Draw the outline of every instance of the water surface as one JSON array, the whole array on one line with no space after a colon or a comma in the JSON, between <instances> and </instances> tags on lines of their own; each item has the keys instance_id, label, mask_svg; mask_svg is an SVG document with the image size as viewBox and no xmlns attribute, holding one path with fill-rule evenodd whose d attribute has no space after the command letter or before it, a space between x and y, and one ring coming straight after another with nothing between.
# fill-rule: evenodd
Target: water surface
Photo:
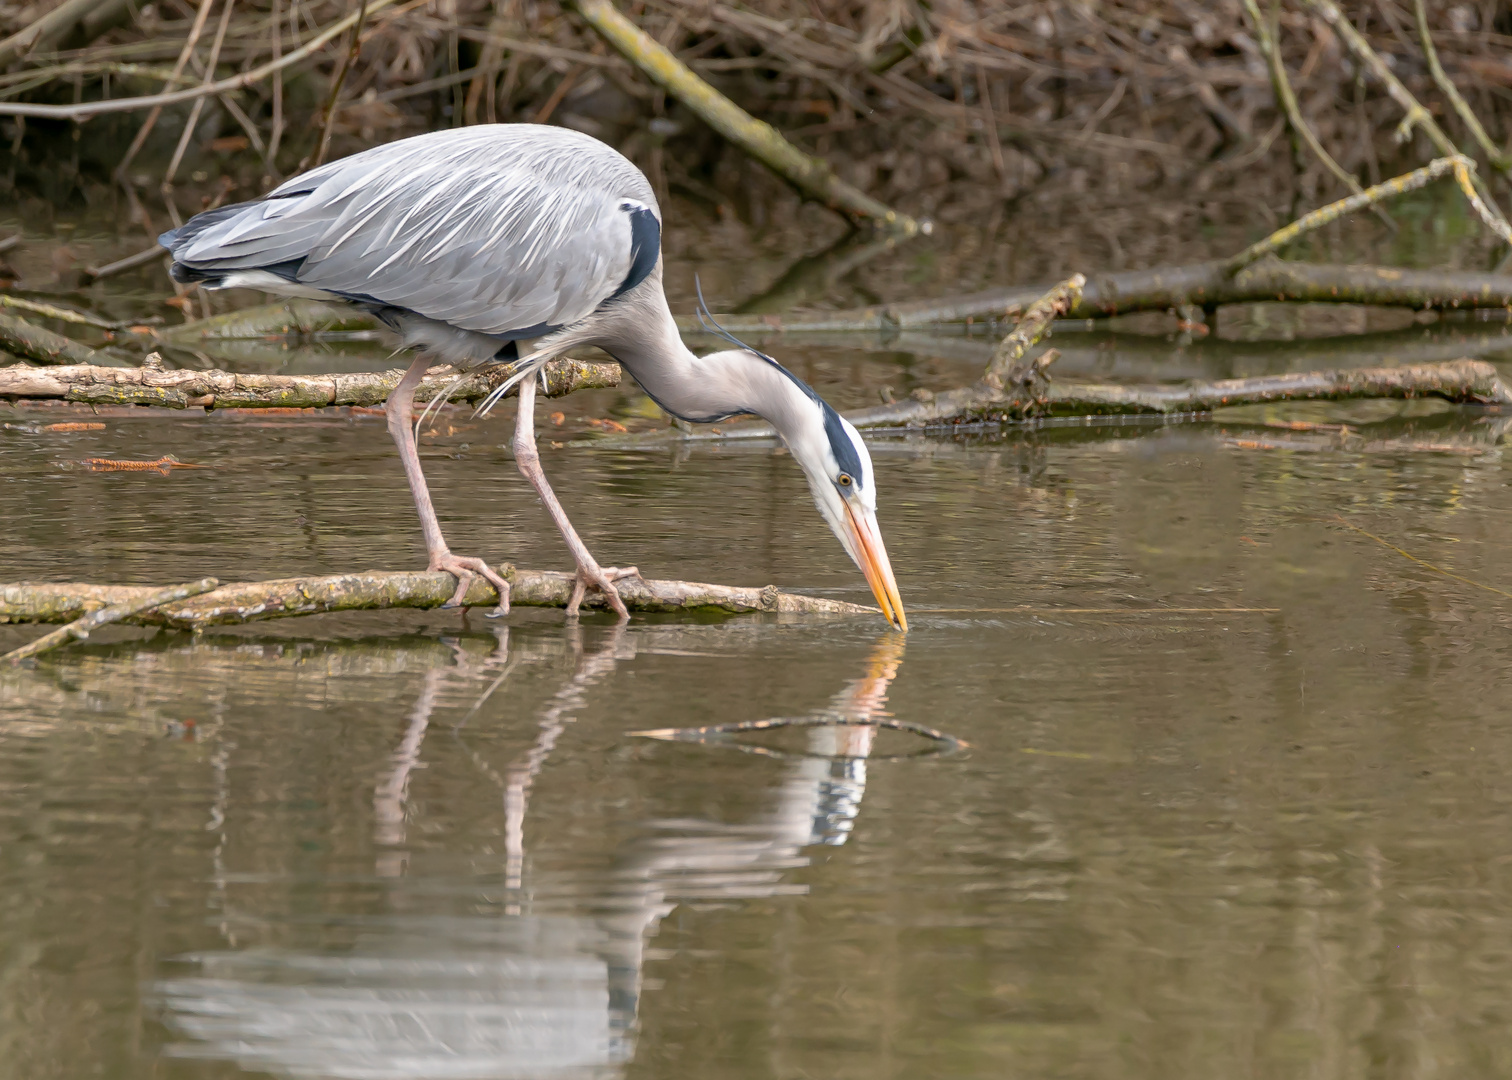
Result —
<instances>
[{"instance_id":1,"label":"water surface","mask_svg":"<svg viewBox=\"0 0 1512 1080\"><path fill-rule=\"evenodd\" d=\"M502 626L454 613L379 613L287 621L193 636L117 629L0 677L0 1054L14 1077L951 1077L1494 1076L1512 1069L1512 902L1508 902L1512 504L1497 417L1394 404L1287 411L1358 424L1354 437L1259 427L1264 411L1205 425L1047 430L961 439L875 441L884 528L911 618L906 642L877 619L638 617L623 631L597 614L566 628L559 612L517 610ZM422 564L419 534L381 419L105 415L103 432L45 432L59 412L11 410L0 438L4 578L162 583L213 574L228 580ZM637 453L567 446L544 449L545 466L593 551L656 575L805 589L862 601L866 588L815 514L792 460L768 446ZM508 416L427 438L426 466L453 549L530 566L565 566L565 554L507 456ZM816 727L764 745L774 753L631 737L644 728L882 712L958 735L970 749L931 757L908 735ZM67 466L83 458L168 454L206 469L100 475ZM850 378L833 345L794 360L834 386ZM581 409L608 414L630 398L608 391ZM0 627L0 649L37 632Z\"/></svg>"}]
</instances>

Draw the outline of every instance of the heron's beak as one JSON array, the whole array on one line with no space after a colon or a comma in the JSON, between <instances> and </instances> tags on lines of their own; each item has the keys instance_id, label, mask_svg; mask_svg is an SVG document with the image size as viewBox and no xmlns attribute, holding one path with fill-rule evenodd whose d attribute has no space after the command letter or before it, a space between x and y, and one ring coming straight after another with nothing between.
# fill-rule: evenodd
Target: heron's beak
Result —
<instances>
[{"instance_id":1,"label":"heron's beak","mask_svg":"<svg viewBox=\"0 0 1512 1080\"><path fill-rule=\"evenodd\" d=\"M907 621L888 556L873 513L854 508L848 500L844 500L846 524L851 536L858 563L885 617L898 630L907 632Z\"/></svg>"}]
</instances>

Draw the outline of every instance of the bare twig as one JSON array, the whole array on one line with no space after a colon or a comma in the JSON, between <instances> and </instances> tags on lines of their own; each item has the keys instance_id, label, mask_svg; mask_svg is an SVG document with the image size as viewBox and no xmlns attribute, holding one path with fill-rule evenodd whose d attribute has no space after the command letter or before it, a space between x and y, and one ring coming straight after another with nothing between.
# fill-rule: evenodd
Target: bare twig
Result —
<instances>
[{"instance_id":1,"label":"bare twig","mask_svg":"<svg viewBox=\"0 0 1512 1080\"><path fill-rule=\"evenodd\" d=\"M140 325L140 320L119 321L102 319L94 315L6 294L0 294L0 306L27 311L49 318L81 325L87 325L109 330L115 330L134 325Z\"/></svg>"},{"instance_id":2,"label":"bare twig","mask_svg":"<svg viewBox=\"0 0 1512 1080\"><path fill-rule=\"evenodd\" d=\"M321 122L320 135L313 157L301 162L295 173L303 172L307 168L319 167L323 162L329 147L334 119L339 107L340 94L348 73L360 54L363 28L368 12L368 0L360 0L358 18L352 32L349 46L333 79Z\"/></svg>"},{"instance_id":3,"label":"bare twig","mask_svg":"<svg viewBox=\"0 0 1512 1080\"><path fill-rule=\"evenodd\" d=\"M164 83L164 92L168 92L180 79L201 34L214 0L201 0L193 23L171 74ZM126 184L127 170L147 139L162 111L162 104L154 105L142 124L115 171L115 175L120 183Z\"/></svg>"},{"instance_id":4,"label":"bare twig","mask_svg":"<svg viewBox=\"0 0 1512 1080\"><path fill-rule=\"evenodd\" d=\"M144 596L139 596L97 609L27 644L0 656L0 660L15 664L73 641L86 639L93 630L105 625L130 618L158 606L200 595L218 587L219 581L214 578L205 578L198 581L150 591Z\"/></svg>"},{"instance_id":5,"label":"bare twig","mask_svg":"<svg viewBox=\"0 0 1512 1080\"><path fill-rule=\"evenodd\" d=\"M1506 243L1512 244L1512 228L1505 218L1495 206L1484 201L1473 183L1470 170L1472 164L1462 158L1455 162L1453 170L1458 186L1482 221Z\"/></svg>"},{"instance_id":6,"label":"bare twig","mask_svg":"<svg viewBox=\"0 0 1512 1080\"><path fill-rule=\"evenodd\" d=\"M1255 26L1260 48L1267 62L1274 94L1285 116L1294 139L1303 142L1318 161L1353 193L1358 194L1363 190L1357 179L1341 167L1322 145L1304 118L1285 69L1279 41L1272 23L1263 16L1255 0L1244 0L1245 8Z\"/></svg>"},{"instance_id":7,"label":"bare twig","mask_svg":"<svg viewBox=\"0 0 1512 1080\"><path fill-rule=\"evenodd\" d=\"M1472 138L1485 154L1493 167L1505 172L1512 168L1512 160L1500 151L1490 139L1481 123L1445 72L1441 63L1429 29L1424 0L1415 0L1415 10L1420 42L1434 82L1450 101Z\"/></svg>"},{"instance_id":8,"label":"bare twig","mask_svg":"<svg viewBox=\"0 0 1512 1080\"><path fill-rule=\"evenodd\" d=\"M1381 57L1332 0L1303 0L1304 4L1314 11L1338 33L1352 53L1382 84L1406 114L1396 133L1398 142L1406 142L1414 127L1420 128L1428 137L1443 158L1459 154L1458 149L1438 125L1429 112L1410 92Z\"/></svg>"},{"instance_id":9,"label":"bare twig","mask_svg":"<svg viewBox=\"0 0 1512 1080\"><path fill-rule=\"evenodd\" d=\"M167 208L176 226L182 223L173 200L173 181L198 124L206 98L200 97L194 101L190 113L160 185L160 190ZM235 0L224 0L221 16L206 65L202 86L214 82L216 68L234 7Z\"/></svg>"},{"instance_id":10,"label":"bare twig","mask_svg":"<svg viewBox=\"0 0 1512 1080\"><path fill-rule=\"evenodd\" d=\"M0 67L29 51L46 38L65 32L95 9L112 0L65 0L60 5L35 20L25 28L0 42Z\"/></svg>"},{"instance_id":11,"label":"bare twig","mask_svg":"<svg viewBox=\"0 0 1512 1080\"><path fill-rule=\"evenodd\" d=\"M163 258L167 255L160 246L154 245L153 247L126 257L101 267L89 267L84 270L85 275L94 280L99 280L120 274Z\"/></svg>"}]
</instances>

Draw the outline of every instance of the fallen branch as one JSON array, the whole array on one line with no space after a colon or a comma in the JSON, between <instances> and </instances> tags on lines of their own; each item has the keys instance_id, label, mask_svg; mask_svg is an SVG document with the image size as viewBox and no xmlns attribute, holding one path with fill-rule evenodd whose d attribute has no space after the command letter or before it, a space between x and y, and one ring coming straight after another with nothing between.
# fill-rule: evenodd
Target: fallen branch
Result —
<instances>
[{"instance_id":1,"label":"fallen branch","mask_svg":"<svg viewBox=\"0 0 1512 1080\"><path fill-rule=\"evenodd\" d=\"M109 357L69 338L10 315L0 314L0 348L21 357L43 364L74 364L103 366L112 363ZM0 368L0 372L12 369Z\"/></svg>"},{"instance_id":2,"label":"fallen branch","mask_svg":"<svg viewBox=\"0 0 1512 1080\"><path fill-rule=\"evenodd\" d=\"M96 609L62 627L0 657L0 661L9 661L13 664L63 645L73 640L85 640L94 629L137 615L147 609L208 592L220 585L216 578L205 578L196 582L147 591L147 595L117 602L109 606Z\"/></svg>"},{"instance_id":3,"label":"fallen branch","mask_svg":"<svg viewBox=\"0 0 1512 1080\"><path fill-rule=\"evenodd\" d=\"M1040 415L1053 416L1147 413L1157 414L1204 413L1222 408L1279 401L1438 398L1457 404L1512 405L1512 390L1491 363L1463 358L1446 363L1294 373L1212 381L1199 381L1169 386L1137 386L1085 383L1055 383L1042 393L1043 411ZM990 409L983 414L983 419L993 416Z\"/></svg>"},{"instance_id":4,"label":"fallen branch","mask_svg":"<svg viewBox=\"0 0 1512 1080\"><path fill-rule=\"evenodd\" d=\"M194 598L150 606L121 620L136 625L155 625L187 630L316 613L397 608L439 609L454 593L457 581L447 572L372 572L228 584ZM819 614L875 614L874 608L844 602L781 592L774 586L744 588L680 581L626 579L616 584L621 597L631 610L663 612L717 609L733 613L768 612ZM142 601L156 594L152 587L98 585L77 583L0 583L0 622L64 622L107 606ZM566 572L523 570L504 563L497 568L510 585L512 606L566 607L574 577ZM467 606L495 606L497 591L479 577L464 598ZM605 607L605 599L593 593L582 602L587 607Z\"/></svg>"},{"instance_id":5,"label":"fallen branch","mask_svg":"<svg viewBox=\"0 0 1512 1080\"><path fill-rule=\"evenodd\" d=\"M982 377L982 384L996 391L1021 385L1035 370L1034 366L1023 363L1024 355L1046 334L1055 318L1063 314L1076 304L1086 283L1085 277L1078 273L1050 289L1026 310L1014 328L999 343Z\"/></svg>"},{"instance_id":6,"label":"fallen branch","mask_svg":"<svg viewBox=\"0 0 1512 1080\"><path fill-rule=\"evenodd\" d=\"M1264 259L1228 277L1221 261L1090 276L1079 301L1066 312L1069 318L1101 318L1140 311L1167 310L1191 303L1203 306L1274 301L1362 304L1420 309L1501 308L1512 306L1512 275L1466 271L1397 269L1390 267L1303 263ZM990 290L962 296L836 311L760 316L720 315L720 323L733 333L883 331L981 319L1013 317L1027 309L1049 286L1043 284ZM679 328L690 333L699 329L693 320L679 320Z\"/></svg>"},{"instance_id":7,"label":"fallen branch","mask_svg":"<svg viewBox=\"0 0 1512 1080\"><path fill-rule=\"evenodd\" d=\"M140 325L145 325L144 320L108 320L92 314L6 294L0 294L0 306L23 310L49 318L80 325L87 325L106 330L118 330ZM156 317L145 322L162 322Z\"/></svg>"},{"instance_id":8,"label":"fallen branch","mask_svg":"<svg viewBox=\"0 0 1512 1080\"><path fill-rule=\"evenodd\" d=\"M575 0L574 5L584 19L637 69L678 100L726 139L737 145L808 194L852 218L868 219L908 237L929 228L881 203L836 176L827 162L804 153L782 136L774 127L753 117L702 79L668 50L626 18L607 0Z\"/></svg>"},{"instance_id":9,"label":"fallen branch","mask_svg":"<svg viewBox=\"0 0 1512 1080\"><path fill-rule=\"evenodd\" d=\"M0 368L0 398L55 399L99 405L155 405L173 408L307 408L382 405L399 381L404 371L321 375L240 374L217 370L165 370L150 364L139 367L108 368L89 364L46 368L17 365ZM559 397L580 389L612 388L620 384L620 365L560 359L546 364L546 396ZM482 399L513 373L513 365L502 365L466 378L451 396L454 400L470 401ZM456 375L452 367L432 368L417 391L416 401L428 401L447 388Z\"/></svg>"}]
</instances>

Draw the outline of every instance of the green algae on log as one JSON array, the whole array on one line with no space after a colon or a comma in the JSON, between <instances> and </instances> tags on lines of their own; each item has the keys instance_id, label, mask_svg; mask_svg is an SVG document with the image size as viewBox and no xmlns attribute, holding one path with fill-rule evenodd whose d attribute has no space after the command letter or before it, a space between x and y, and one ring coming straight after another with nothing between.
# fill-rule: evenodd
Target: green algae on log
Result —
<instances>
[{"instance_id":1,"label":"green algae on log","mask_svg":"<svg viewBox=\"0 0 1512 1080\"><path fill-rule=\"evenodd\" d=\"M398 608L438 609L453 595L457 580L447 572L370 572L228 584L198 596L143 611L122 621L190 630L276 618L329 612ZM617 582L617 589L629 609L646 612L670 612L714 609L732 613L765 612L803 614L876 614L875 608L822 598L785 593L772 586L747 588L671 580L643 580L632 578ZM0 585L0 622L68 622L101 608L142 599L156 591L154 587L25 582ZM574 577L564 572L525 570L501 563L498 571L510 583L512 606L566 607ZM481 579L474 581L464 600L468 606L494 606L498 601L496 589ZM592 592L583 602L585 607L607 607L604 596Z\"/></svg>"},{"instance_id":2,"label":"green algae on log","mask_svg":"<svg viewBox=\"0 0 1512 1080\"><path fill-rule=\"evenodd\" d=\"M93 365L73 365L43 368L24 365L0 366L0 398L54 399L98 405L154 405L172 408L315 408L333 406L375 406L383 404L402 376L404 371L318 375L242 374L216 370L167 370L154 366L111 368ZM561 359L546 364L546 397L559 397L580 389L611 388L620 385L620 365ZM467 402L481 399L513 373L513 365L502 365L464 378L450 398ZM430 401L458 379L455 370L444 365L430 370L417 392L416 401Z\"/></svg>"}]
</instances>

